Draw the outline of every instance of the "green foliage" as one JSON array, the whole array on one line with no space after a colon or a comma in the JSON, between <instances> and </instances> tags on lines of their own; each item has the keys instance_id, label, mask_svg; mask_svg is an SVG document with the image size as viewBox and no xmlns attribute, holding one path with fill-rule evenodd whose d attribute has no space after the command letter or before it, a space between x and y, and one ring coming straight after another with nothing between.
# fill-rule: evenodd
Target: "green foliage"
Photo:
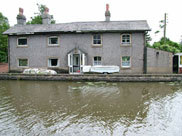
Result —
<instances>
[{"instance_id":1,"label":"green foliage","mask_svg":"<svg viewBox=\"0 0 182 136\"><path fill-rule=\"evenodd\" d=\"M161 31L158 30L154 33L157 34Z\"/></svg>"},{"instance_id":2,"label":"green foliage","mask_svg":"<svg viewBox=\"0 0 182 136\"><path fill-rule=\"evenodd\" d=\"M147 33L146 36L146 41L148 44L151 40L152 42L152 39L149 33Z\"/></svg>"},{"instance_id":3,"label":"green foliage","mask_svg":"<svg viewBox=\"0 0 182 136\"><path fill-rule=\"evenodd\" d=\"M165 20L160 20L159 22L159 26L160 30L155 31L155 34L157 34L161 32L162 29L163 31L165 24Z\"/></svg>"},{"instance_id":4,"label":"green foliage","mask_svg":"<svg viewBox=\"0 0 182 136\"><path fill-rule=\"evenodd\" d=\"M146 44L148 48L149 47L152 45L150 45L150 41L152 41L152 39L149 33L147 32L145 36L146 40Z\"/></svg>"},{"instance_id":5,"label":"green foliage","mask_svg":"<svg viewBox=\"0 0 182 136\"><path fill-rule=\"evenodd\" d=\"M30 18L32 19L26 23L29 24L42 24L42 14L44 13L45 9L47 6L46 5L38 4L37 3L39 13L38 11L38 13L34 13L35 15L36 16ZM53 19L53 15L51 15L51 24L55 24L55 20Z\"/></svg>"},{"instance_id":6,"label":"green foliage","mask_svg":"<svg viewBox=\"0 0 182 136\"><path fill-rule=\"evenodd\" d=\"M8 19L4 16L3 15L0 11L0 62L7 62L8 50L8 39L7 35L3 35L2 33L8 29L9 29L10 25L9 27Z\"/></svg>"},{"instance_id":7,"label":"green foliage","mask_svg":"<svg viewBox=\"0 0 182 136\"><path fill-rule=\"evenodd\" d=\"M182 52L182 46L179 44L170 40L169 38L166 38L166 43L164 39L165 38L161 38L161 40L157 42L153 42L155 43L151 46L153 48L162 50L174 53L177 53Z\"/></svg>"},{"instance_id":8,"label":"green foliage","mask_svg":"<svg viewBox=\"0 0 182 136\"><path fill-rule=\"evenodd\" d=\"M41 15L38 15L30 18L33 20L27 22L27 24L42 24L42 19Z\"/></svg>"}]
</instances>

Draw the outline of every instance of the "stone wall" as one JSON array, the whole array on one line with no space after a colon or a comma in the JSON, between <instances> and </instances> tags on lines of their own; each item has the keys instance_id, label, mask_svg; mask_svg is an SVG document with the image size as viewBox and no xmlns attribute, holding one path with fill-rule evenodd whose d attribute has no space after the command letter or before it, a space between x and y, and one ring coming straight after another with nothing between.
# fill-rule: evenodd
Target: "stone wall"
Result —
<instances>
[{"instance_id":1,"label":"stone wall","mask_svg":"<svg viewBox=\"0 0 182 136\"><path fill-rule=\"evenodd\" d=\"M0 74L0 81L3 80L22 80L45 81L92 81L96 82L98 81L117 82L168 82L177 81L181 82L182 80L182 75L180 74L151 74L153 75L147 74L125 74L127 75L119 74L111 74L107 75L103 74L83 74L77 75L67 74L49 75L44 75L38 74L40 75L26 74L8 73L6 74Z\"/></svg>"},{"instance_id":2,"label":"stone wall","mask_svg":"<svg viewBox=\"0 0 182 136\"><path fill-rule=\"evenodd\" d=\"M147 73L172 73L173 61L172 63L173 58L173 54L169 52L159 50L151 48L147 48Z\"/></svg>"}]
</instances>

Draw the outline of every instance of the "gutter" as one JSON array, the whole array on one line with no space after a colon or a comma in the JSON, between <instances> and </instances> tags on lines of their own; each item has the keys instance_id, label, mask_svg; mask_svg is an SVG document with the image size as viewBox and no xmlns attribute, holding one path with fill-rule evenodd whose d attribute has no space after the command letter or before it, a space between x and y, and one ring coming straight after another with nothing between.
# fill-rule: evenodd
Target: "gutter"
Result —
<instances>
[{"instance_id":1,"label":"gutter","mask_svg":"<svg viewBox=\"0 0 182 136\"><path fill-rule=\"evenodd\" d=\"M23 32L11 33L5 32L2 34L11 36L15 35L13 36L20 35L29 35L44 34L49 34L53 33L55 34L64 33L62 34L67 33L116 33L131 32L142 32L151 31L151 29L145 29L141 30L81 30L65 31L52 31L36 32Z\"/></svg>"}]
</instances>

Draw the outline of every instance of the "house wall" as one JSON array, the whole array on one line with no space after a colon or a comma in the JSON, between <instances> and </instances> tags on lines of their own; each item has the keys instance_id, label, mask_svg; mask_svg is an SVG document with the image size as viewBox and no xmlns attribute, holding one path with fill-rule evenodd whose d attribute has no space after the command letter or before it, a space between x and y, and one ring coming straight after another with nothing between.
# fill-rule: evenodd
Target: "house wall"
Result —
<instances>
[{"instance_id":1,"label":"house wall","mask_svg":"<svg viewBox=\"0 0 182 136\"><path fill-rule=\"evenodd\" d=\"M173 54L169 52L158 50L151 48L147 48L147 73L170 73L168 74L172 73L173 64L172 59L173 61Z\"/></svg>"},{"instance_id":2,"label":"house wall","mask_svg":"<svg viewBox=\"0 0 182 136\"><path fill-rule=\"evenodd\" d=\"M131 37L132 45L130 46L121 46L121 33L102 33L102 47L94 47L92 44L92 34L61 34L57 35L59 38L60 46L56 47L49 47L47 44L47 37L56 35L31 35L25 36L28 38L28 47L17 47L17 40L18 36L9 36L10 52L10 71L22 71L23 69L18 66L18 58L28 58L29 62L29 68L48 68L48 57L55 57L59 58L60 69L64 70L68 70L67 53L71 50L76 47L87 53L87 60L86 65L93 65L93 56L102 56L102 65L116 65L120 67L120 73L143 73L143 62L144 40L144 33L140 33L132 33ZM121 56L131 56L131 68L121 68Z\"/></svg>"}]
</instances>

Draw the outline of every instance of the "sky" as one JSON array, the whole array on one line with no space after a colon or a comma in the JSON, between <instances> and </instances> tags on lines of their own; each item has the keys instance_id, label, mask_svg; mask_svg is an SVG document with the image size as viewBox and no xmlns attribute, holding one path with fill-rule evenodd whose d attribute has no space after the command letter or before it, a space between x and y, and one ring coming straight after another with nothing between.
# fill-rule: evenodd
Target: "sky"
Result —
<instances>
[{"instance_id":1,"label":"sky","mask_svg":"<svg viewBox=\"0 0 182 136\"><path fill-rule=\"evenodd\" d=\"M110 7L111 17L111 21L135 20L147 20L148 23L151 29L150 34L152 38L152 43L159 40L163 35L163 29L158 35L154 34L156 30L160 30L159 25L159 21L164 19L164 13L167 13L168 22L166 32L167 37L176 42L180 42L182 38L182 0L0 0L0 11L3 15L7 17L11 26L15 25L17 21L16 17L19 11L19 7L24 8L24 14L29 21L31 16L34 16L34 12L38 12L37 3L46 5L49 9L49 13L54 16L56 23L76 22L91 21L105 21L105 14L106 4L108 3Z\"/></svg>"}]
</instances>

